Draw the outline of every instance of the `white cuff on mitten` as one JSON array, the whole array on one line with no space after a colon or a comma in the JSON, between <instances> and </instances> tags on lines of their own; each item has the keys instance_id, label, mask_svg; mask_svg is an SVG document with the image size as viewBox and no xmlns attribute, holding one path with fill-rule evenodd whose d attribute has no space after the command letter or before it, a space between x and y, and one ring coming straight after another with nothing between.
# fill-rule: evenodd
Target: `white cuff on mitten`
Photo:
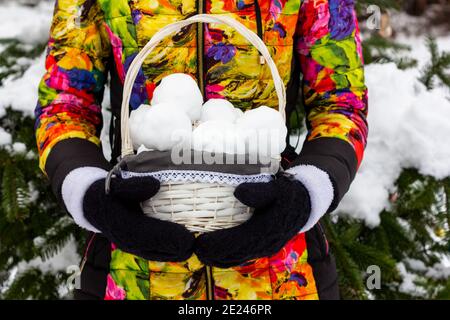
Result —
<instances>
[{"instance_id":1,"label":"white cuff on mitten","mask_svg":"<svg viewBox=\"0 0 450 320\"><path fill-rule=\"evenodd\" d=\"M291 174L299 181L303 184L308 191L310 197L311 207L311 211L309 219L300 232L305 232L312 228L327 211L333 201L334 195L334 191L332 183L328 174L324 171L312 165L300 165L289 169L286 172Z\"/></svg>"},{"instance_id":2,"label":"white cuff on mitten","mask_svg":"<svg viewBox=\"0 0 450 320\"><path fill-rule=\"evenodd\" d=\"M62 197L66 208L78 225L90 231L101 233L85 219L83 211L83 203L84 197L89 187L96 181L105 178L107 174L107 171L103 169L95 167L83 167L72 170L65 178L62 185Z\"/></svg>"}]
</instances>

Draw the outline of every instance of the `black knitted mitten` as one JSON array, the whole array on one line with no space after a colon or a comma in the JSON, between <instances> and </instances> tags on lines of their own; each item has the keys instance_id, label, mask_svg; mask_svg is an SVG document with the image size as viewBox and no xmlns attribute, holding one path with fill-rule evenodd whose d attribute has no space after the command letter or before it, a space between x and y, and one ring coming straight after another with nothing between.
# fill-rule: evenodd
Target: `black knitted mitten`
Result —
<instances>
[{"instance_id":1,"label":"black knitted mitten","mask_svg":"<svg viewBox=\"0 0 450 320\"><path fill-rule=\"evenodd\" d=\"M83 208L86 219L120 249L149 260L164 261L182 261L187 259L193 254L194 236L182 225L145 216L140 207L140 202L149 199L158 192L160 185L159 181L152 177L138 177L126 179L116 178L111 180L111 190L109 194L105 194L105 179L98 180L89 187L84 198Z\"/></svg>"},{"instance_id":2,"label":"black knitted mitten","mask_svg":"<svg viewBox=\"0 0 450 320\"><path fill-rule=\"evenodd\" d=\"M196 239L196 253L201 261L206 264L225 268L242 264L249 260L272 255L278 252L292 238L298 233L308 220L311 209L310 200L308 192L301 182L291 179L286 176L280 176L276 180L266 183L247 183L239 185L235 191L235 197L246 205L255 208L255 212L249 220L238 226L203 234Z\"/></svg>"}]
</instances>

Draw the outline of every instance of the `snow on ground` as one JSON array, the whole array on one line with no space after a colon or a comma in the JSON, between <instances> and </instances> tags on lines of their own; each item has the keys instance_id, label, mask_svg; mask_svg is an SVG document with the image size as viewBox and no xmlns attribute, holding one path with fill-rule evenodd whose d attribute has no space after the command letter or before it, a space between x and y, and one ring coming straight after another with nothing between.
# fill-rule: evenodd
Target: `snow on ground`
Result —
<instances>
[{"instance_id":1,"label":"snow on ground","mask_svg":"<svg viewBox=\"0 0 450 320\"><path fill-rule=\"evenodd\" d=\"M45 43L48 39L53 10L54 1L42 1L36 7L31 7L18 4L15 2L8 2L0 4L0 39L16 39L23 43L33 46L34 45ZM31 65L22 77L6 79L2 87L0 87L0 117L4 115L4 108L10 106L14 109L23 111L28 115L32 116L37 99L37 86L44 72L44 61L45 55L43 54L37 59L31 61ZM16 62L29 64L28 59L20 59Z\"/></svg>"},{"instance_id":2,"label":"snow on ground","mask_svg":"<svg viewBox=\"0 0 450 320\"><path fill-rule=\"evenodd\" d=\"M373 64L366 66L366 83L369 89L369 137L364 159L354 182L338 208L338 212L362 219L370 226L376 226L379 222L379 213L389 206L388 198L389 192L393 190L394 184L403 168L415 167L423 174L427 174L439 179L450 175L450 145L447 140L450 135L450 94L447 89L441 87L428 91L417 79L420 74L419 70L429 59L429 54L425 47L423 38L400 38L401 42L410 44L414 50L410 54L419 61L419 68L400 70L393 63L387 64ZM440 50L450 50L450 37L436 39Z\"/></svg>"},{"instance_id":3,"label":"snow on ground","mask_svg":"<svg viewBox=\"0 0 450 320\"><path fill-rule=\"evenodd\" d=\"M13 109L18 110L29 116L33 116L38 96L37 87L45 71L44 65L45 57L44 52L39 58L33 61L31 65L20 78L10 78L5 80L3 85L0 89L0 117L4 115L4 108L11 106Z\"/></svg>"},{"instance_id":4,"label":"snow on ground","mask_svg":"<svg viewBox=\"0 0 450 320\"><path fill-rule=\"evenodd\" d=\"M48 37L53 9L54 5L54 1L44 1L39 3L36 7L23 6L14 2L8 2L0 5L0 22L1 26L0 31L0 39L8 39L15 38L22 42L29 44L39 44L45 42Z\"/></svg>"}]
</instances>

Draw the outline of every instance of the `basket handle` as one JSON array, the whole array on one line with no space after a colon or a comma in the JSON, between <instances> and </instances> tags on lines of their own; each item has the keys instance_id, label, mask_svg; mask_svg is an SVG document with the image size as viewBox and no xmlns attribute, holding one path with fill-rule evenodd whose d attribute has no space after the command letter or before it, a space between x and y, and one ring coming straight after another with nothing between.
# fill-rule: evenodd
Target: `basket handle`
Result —
<instances>
[{"instance_id":1,"label":"basket handle","mask_svg":"<svg viewBox=\"0 0 450 320\"><path fill-rule=\"evenodd\" d=\"M232 27L252 44L256 47L269 66L278 98L279 106L278 110L285 120L286 92L285 87L277 68L267 48L262 40L252 31L239 22L230 17L222 15L198 14L187 19L175 22L165 26L158 31L154 35L138 54L131 63L124 82L123 97L121 109L121 129L122 149L121 153L122 157L133 154L133 148L129 128L129 106L133 85L140 69L145 59L165 37L173 33L178 32L184 27L194 23L215 23L224 24Z\"/></svg>"}]
</instances>

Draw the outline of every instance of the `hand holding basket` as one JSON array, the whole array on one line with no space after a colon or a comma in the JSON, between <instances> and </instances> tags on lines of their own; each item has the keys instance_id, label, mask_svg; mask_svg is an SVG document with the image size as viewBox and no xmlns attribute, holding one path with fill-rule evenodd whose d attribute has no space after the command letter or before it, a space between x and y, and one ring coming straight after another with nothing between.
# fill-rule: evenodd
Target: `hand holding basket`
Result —
<instances>
[{"instance_id":1,"label":"hand holding basket","mask_svg":"<svg viewBox=\"0 0 450 320\"><path fill-rule=\"evenodd\" d=\"M268 182L278 170L279 159L273 159L262 164L219 164L193 163L174 164L170 152L146 151L135 155L129 129L129 104L133 85L139 71L145 59L165 37L179 31L184 27L194 23L211 23L226 24L234 28L253 45L257 48L270 70L273 78L279 104L278 110L284 119L285 115L286 96L284 84L267 48L259 37L253 32L237 21L227 16L201 14L170 24L158 31L139 53L130 65L124 84L121 118L121 127L122 147L121 160L111 172L106 183L107 189L112 175L119 175L123 178L142 176L152 176L161 181L161 188L158 194L142 203L143 212L149 216L164 220L168 220L182 224L194 232L205 232L232 227L240 224L249 219L252 213L251 209L240 202L234 197L233 193L237 185L248 182ZM274 160L277 165L273 166Z\"/></svg>"}]
</instances>

